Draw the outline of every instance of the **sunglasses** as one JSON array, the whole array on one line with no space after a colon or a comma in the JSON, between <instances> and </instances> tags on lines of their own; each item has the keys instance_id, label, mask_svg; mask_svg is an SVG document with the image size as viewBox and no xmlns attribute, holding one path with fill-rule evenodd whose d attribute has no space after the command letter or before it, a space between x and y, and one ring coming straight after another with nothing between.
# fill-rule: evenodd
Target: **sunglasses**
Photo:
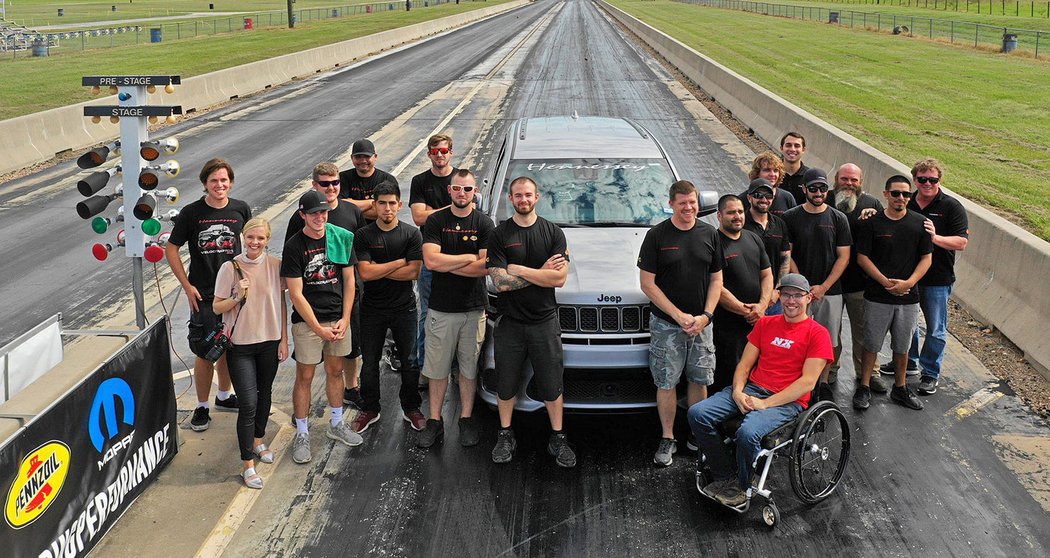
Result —
<instances>
[{"instance_id":1,"label":"sunglasses","mask_svg":"<svg viewBox=\"0 0 1050 558\"><path fill-rule=\"evenodd\" d=\"M815 185L811 185L807 187L807 191L811 193L823 192L827 192L829 190L829 186L825 184L819 184Z\"/></svg>"},{"instance_id":2,"label":"sunglasses","mask_svg":"<svg viewBox=\"0 0 1050 558\"><path fill-rule=\"evenodd\" d=\"M895 198L900 198L902 197L906 199L910 199L913 194L909 191L886 191L889 195Z\"/></svg>"},{"instance_id":3,"label":"sunglasses","mask_svg":"<svg viewBox=\"0 0 1050 558\"><path fill-rule=\"evenodd\" d=\"M325 188L332 187L336 187L340 186L341 182L338 178L335 180L316 180L317 184Z\"/></svg>"},{"instance_id":4,"label":"sunglasses","mask_svg":"<svg viewBox=\"0 0 1050 558\"><path fill-rule=\"evenodd\" d=\"M749 195L756 199L774 199L774 195L770 192L756 192Z\"/></svg>"},{"instance_id":5,"label":"sunglasses","mask_svg":"<svg viewBox=\"0 0 1050 558\"><path fill-rule=\"evenodd\" d=\"M439 155L437 154L445 155L451 152L451 148L446 148L443 147L439 148L429 148L429 155Z\"/></svg>"},{"instance_id":6,"label":"sunglasses","mask_svg":"<svg viewBox=\"0 0 1050 558\"><path fill-rule=\"evenodd\" d=\"M937 184L941 178L937 177L915 177L915 181L920 184Z\"/></svg>"},{"instance_id":7,"label":"sunglasses","mask_svg":"<svg viewBox=\"0 0 1050 558\"><path fill-rule=\"evenodd\" d=\"M476 187L474 186L451 185L450 187L453 192L458 192L462 191L468 193L470 193L474 191Z\"/></svg>"}]
</instances>

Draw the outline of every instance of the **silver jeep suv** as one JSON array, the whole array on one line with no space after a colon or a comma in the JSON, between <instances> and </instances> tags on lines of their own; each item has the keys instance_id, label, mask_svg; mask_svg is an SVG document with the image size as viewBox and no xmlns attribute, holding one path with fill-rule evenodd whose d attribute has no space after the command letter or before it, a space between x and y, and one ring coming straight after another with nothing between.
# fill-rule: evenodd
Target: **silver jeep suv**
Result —
<instances>
[{"instance_id":1,"label":"silver jeep suv","mask_svg":"<svg viewBox=\"0 0 1050 558\"><path fill-rule=\"evenodd\" d=\"M483 189L482 208L497 224L510 217L514 210L506 198L510 181L519 176L530 176L539 186L541 195L536 213L562 227L566 236L571 262L568 280L556 293L564 354L564 400L566 409L578 411L638 410L655 406L655 390L648 367L649 336L649 301L641 291L636 259L647 229L669 217L668 189L679 177L663 148L647 129L635 122L623 118L573 117L523 118L511 124L489 179ZM496 316L496 290L489 283L488 332L481 358L479 394L486 403L495 406L497 399L491 333ZM517 410L536 411L544 407L534 396L531 366L526 368L526 383L517 399ZM717 192L700 192L700 216L716 210Z\"/></svg>"}]
</instances>

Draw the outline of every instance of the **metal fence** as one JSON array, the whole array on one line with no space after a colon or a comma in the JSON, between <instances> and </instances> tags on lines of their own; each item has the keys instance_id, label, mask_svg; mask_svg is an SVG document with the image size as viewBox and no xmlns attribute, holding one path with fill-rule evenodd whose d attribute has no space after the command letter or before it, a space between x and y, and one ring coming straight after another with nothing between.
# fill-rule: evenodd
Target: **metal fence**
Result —
<instances>
[{"instance_id":1,"label":"metal fence","mask_svg":"<svg viewBox=\"0 0 1050 558\"><path fill-rule=\"evenodd\" d=\"M64 51L76 51L132 45L153 42L161 42L270 27L285 27L288 23L288 11L267 11L239 14L235 16L176 21L143 22L136 25L111 26L55 32L39 32L22 28L0 26L0 53L9 54L14 58L20 57L57 55ZM406 0L399 1L297 10L292 13L296 22L318 21L388 11L406 11ZM457 3L461 0L411 0L410 9L425 8L442 4ZM462 0L473 2L485 0Z\"/></svg>"},{"instance_id":2,"label":"metal fence","mask_svg":"<svg viewBox=\"0 0 1050 558\"><path fill-rule=\"evenodd\" d=\"M1050 18L1050 0L1045 1L1029 0L835 0L836 3L849 4L860 4L894 6L911 7L946 11L969 12L981 14L1023 17L1039 17Z\"/></svg>"},{"instance_id":3,"label":"metal fence","mask_svg":"<svg viewBox=\"0 0 1050 558\"><path fill-rule=\"evenodd\" d=\"M738 10L767 15L831 23L839 25L901 35L919 37L956 44L971 45L975 48L987 48L1008 52L1016 50L1031 53L1036 57L1045 56L1050 40L1050 32L989 25L974 22L931 18L874 12L865 12L817 7L734 0L675 0L679 2L719 8Z\"/></svg>"}]
</instances>

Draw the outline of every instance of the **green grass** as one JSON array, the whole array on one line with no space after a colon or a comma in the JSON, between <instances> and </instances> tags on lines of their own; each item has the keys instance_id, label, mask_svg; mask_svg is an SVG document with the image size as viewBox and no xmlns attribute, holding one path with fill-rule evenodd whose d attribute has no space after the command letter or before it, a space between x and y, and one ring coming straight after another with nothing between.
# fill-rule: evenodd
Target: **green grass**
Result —
<instances>
[{"instance_id":1,"label":"green grass","mask_svg":"<svg viewBox=\"0 0 1050 558\"><path fill-rule=\"evenodd\" d=\"M105 22L115 20L188 15L193 13L286 10L287 0L133 0L77 0L71 1L39 0L7 0L7 20L31 27L88 22ZM297 10L365 3L365 0L297 0L292 6ZM64 8L64 17L57 17L57 8ZM215 5L214 11L207 8L210 3ZM117 6L117 11L113 12L110 6Z\"/></svg>"},{"instance_id":2,"label":"green grass","mask_svg":"<svg viewBox=\"0 0 1050 558\"><path fill-rule=\"evenodd\" d=\"M961 15L970 14L977 17L988 16L1003 16L1013 19L1047 18L1050 5L1044 0L932 0L852 0L816 0L813 4L830 4L838 6L847 6L851 9L862 10L883 10L900 8L909 9L921 9L944 14L948 13ZM808 0L795 0L810 4Z\"/></svg>"},{"instance_id":3,"label":"green grass","mask_svg":"<svg viewBox=\"0 0 1050 558\"><path fill-rule=\"evenodd\" d=\"M910 6L906 3L902 5L881 3L838 2L825 0L773 0L768 3L793 5L810 8L822 8L826 10L840 10L842 19L848 22L849 12L864 13L878 13L911 17L918 19L952 20L978 23L991 26L1042 31L1050 31L1050 18L1046 17L1047 2L1034 4L1036 17L1029 17L1027 11L1019 17L1011 15L1004 16L1000 14L988 15L987 10L987 0L982 0L985 11L981 13L938 9L933 9L933 2L929 3L929 8L924 7L923 1ZM938 5L943 7L943 0L938 0ZM971 8L975 10L977 2L973 2ZM923 25L915 24L919 29L923 29ZM965 1L959 7L965 9ZM997 2L996 9L1000 8ZM1049 43L1050 37L1046 37Z\"/></svg>"},{"instance_id":4,"label":"green grass","mask_svg":"<svg viewBox=\"0 0 1050 558\"><path fill-rule=\"evenodd\" d=\"M151 74L180 75L183 79L221 69L384 31L450 15L496 5L511 0L490 0L486 2L464 2L460 4L444 4L408 12L394 11L297 24L295 29L271 28L256 31L208 36L158 43L76 52L43 58L22 58L0 61L0 120L94 99L88 90L80 86L82 76L104 74Z\"/></svg>"},{"instance_id":5,"label":"green grass","mask_svg":"<svg viewBox=\"0 0 1050 558\"><path fill-rule=\"evenodd\" d=\"M946 167L945 186L974 201L992 207L1042 238L1050 240L1050 108L1050 64L1044 61L916 40L900 40L891 36L816 23L675 3L667 1L609 0L616 5L907 165L928 155L940 159ZM869 182L878 182L885 177L868 177ZM819 144L809 146L812 153L820 150Z\"/></svg>"}]
</instances>

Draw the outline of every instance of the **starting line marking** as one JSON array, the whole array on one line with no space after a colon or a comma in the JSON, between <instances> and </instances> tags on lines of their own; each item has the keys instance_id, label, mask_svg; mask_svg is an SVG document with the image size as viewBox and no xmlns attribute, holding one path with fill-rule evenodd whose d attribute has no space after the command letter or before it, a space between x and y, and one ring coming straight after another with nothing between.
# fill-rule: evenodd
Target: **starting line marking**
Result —
<instances>
[{"instance_id":1,"label":"starting line marking","mask_svg":"<svg viewBox=\"0 0 1050 558\"><path fill-rule=\"evenodd\" d=\"M954 415L957 419L964 419L974 414L982 408L994 402L1004 395L1000 392L993 389L999 386L996 384L977 391L971 396L950 409L945 416L950 416Z\"/></svg>"}]
</instances>

